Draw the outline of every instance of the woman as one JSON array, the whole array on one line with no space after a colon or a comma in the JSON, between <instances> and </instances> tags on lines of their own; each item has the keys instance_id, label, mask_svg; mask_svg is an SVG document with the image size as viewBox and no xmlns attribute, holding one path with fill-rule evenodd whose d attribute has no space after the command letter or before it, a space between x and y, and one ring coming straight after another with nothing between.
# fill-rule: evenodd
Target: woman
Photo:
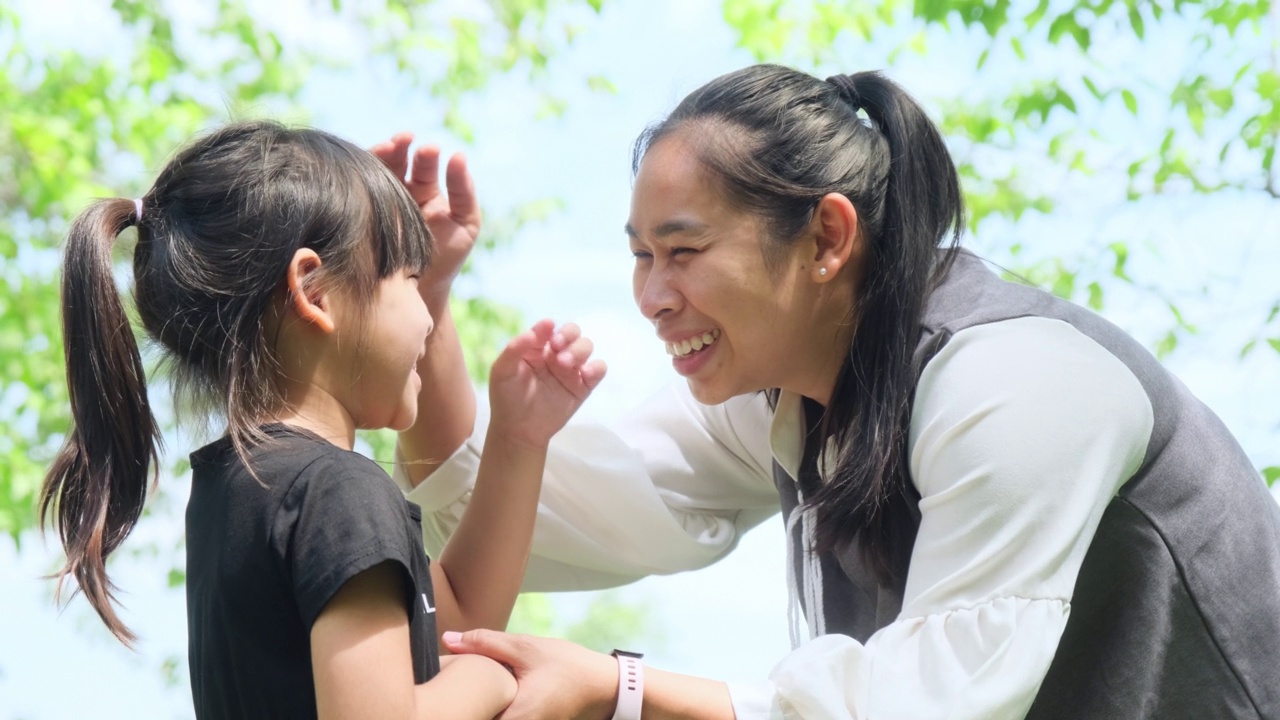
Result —
<instances>
[{"instance_id":1,"label":"woman","mask_svg":"<svg viewBox=\"0 0 1280 720\"><path fill-rule=\"evenodd\" d=\"M936 127L901 89L875 72L821 79L767 64L727 74L694 92L637 143L629 234L636 302L666 344L688 387L660 395L613 430L570 426L552 444L526 589L584 589L704 566L731 550L740 534L781 508L790 547L789 585L808 626L766 681L736 685L645 670L643 717L731 718L998 717L1280 717L1280 513L1244 453L1219 420L1133 340L1094 314L1035 289L1002 281L956 244L964 216L956 172ZM514 667L521 689L506 717L625 717L641 691L622 683L610 658L562 642L479 632L445 639L452 651L483 653ZM428 548L440 546L465 504L480 445L469 439L424 481L422 470L400 478L410 498L424 506ZM405 459L432 457L421 448L453 446L416 428L401 436Z\"/></svg>"}]
</instances>

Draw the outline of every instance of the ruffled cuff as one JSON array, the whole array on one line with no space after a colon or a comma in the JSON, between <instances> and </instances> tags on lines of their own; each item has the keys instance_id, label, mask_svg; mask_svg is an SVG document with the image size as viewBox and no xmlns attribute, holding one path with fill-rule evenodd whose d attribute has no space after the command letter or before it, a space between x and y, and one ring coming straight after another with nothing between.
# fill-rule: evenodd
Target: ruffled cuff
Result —
<instances>
[{"instance_id":1,"label":"ruffled cuff","mask_svg":"<svg viewBox=\"0 0 1280 720\"><path fill-rule=\"evenodd\" d=\"M785 716L774 684L771 680L751 683L743 682L727 683L736 720L783 720Z\"/></svg>"}]
</instances>

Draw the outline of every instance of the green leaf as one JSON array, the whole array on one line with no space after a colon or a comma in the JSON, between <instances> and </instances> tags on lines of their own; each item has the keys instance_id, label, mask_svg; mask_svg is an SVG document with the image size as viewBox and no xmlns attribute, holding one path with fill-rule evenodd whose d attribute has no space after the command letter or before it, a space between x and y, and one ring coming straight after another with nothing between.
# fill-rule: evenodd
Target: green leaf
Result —
<instances>
[{"instance_id":1,"label":"green leaf","mask_svg":"<svg viewBox=\"0 0 1280 720\"><path fill-rule=\"evenodd\" d=\"M1021 41L1017 36L1012 36L1010 39L1010 45L1018 59L1022 61L1026 61L1027 57Z\"/></svg>"},{"instance_id":2,"label":"green leaf","mask_svg":"<svg viewBox=\"0 0 1280 720\"><path fill-rule=\"evenodd\" d=\"M589 89L594 92L611 94L615 95L618 94L618 88L607 78L600 75L594 75L587 77L586 82Z\"/></svg>"},{"instance_id":3,"label":"green leaf","mask_svg":"<svg viewBox=\"0 0 1280 720\"><path fill-rule=\"evenodd\" d=\"M1263 468L1261 472L1268 487L1272 487L1280 478L1280 466L1268 466L1270 467Z\"/></svg>"},{"instance_id":4,"label":"green leaf","mask_svg":"<svg viewBox=\"0 0 1280 720\"><path fill-rule=\"evenodd\" d=\"M1257 339L1252 339L1243 345L1239 355L1239 359L1243 359L1249 355L1255 348L1257 344Z\"/></svg>"},{"instance_id":5,"label":"green leaf","mask_svg":"<svg viewBox=\"0 0 1280 720\"><path fill-rule=\"evenodd\" d=\"M1032 29L1035 25L1039 23L1046 13L1049 7L1049 0L1039 0L1037 6L1026 16L1025 23L1028 30Z\"/></svg>"},{"instance_id":6,"label":"green leaf","mask_svg":"<svg viewBox=\"0 0 1280 720\"><path fill-rule=\"evenodd\" d=\"M1083 76L1082 80L1086 87L1093 96L1096 99L1100 101L1104 98L1104 94L1099 89L1093 81L1087 76Z\"/></svg>"},{"instance_id":7,"label":"green leaf","mask_svg":"<svg viewBox=\"0 0 1280 720\"><path fill-rule=\"evenodd\" d=\"M1144 39L1145 31L1145 24L1137 5L1131 5L1128 13L1131 26L1139 40Z\"/></svg>"},{"instance_id":8,"label":"green leaf","mask_svg":"<svg viewBox=\"0 0 1280 720\"><path fill-rule=\"evenodd\" d=\"M1076 274L1060 268L1052 284L1051 291L1056 295L1066 299L1070 299L1074 293Z\"/></svg>"},{"instance_id":9,"label":"green leaf","mask_svg":"<svg viewBox=\"0 0 1280 720\"><path fill-rule=\"evenodd\" d=\"M1115 257L1112 274L1116 277L1132 283L1132 281L1127 274L1126 267L1129 252L1127 246L1121 242L1112 242L1109 247Z\"/></svg>"},{"instance_id":10,"label":"green leaf","mask_svg":"<svg viewBox=\"0 0 1280 720\"><path fill-rule=\"evenodd\" d=\"M1136 115L1138 111L1138 107L1136 97L1132 91L1126 88L1121 90L1121 95L1125 105L1131 114Z\"/></svg>"},{"instance_id":11,"label":"green leaf","mask_svg":"<svg viewBox=\"0 0 1280 720\"><path fill-rule=\"evenodd\" d=\"M1198 332L1197 328L1193 325L1187 322L1180 309L1173 302L1168 302L1167 305L1173 315L1178 326L1193 334Z\"/></svg>"},{"instance_id":12,"label":"green leaf","mask_svg":"<svg viewBox=\"0 0 1280 720\"><path fill-rule=\"evenodd\" d=\"M1087 301L1088 307L1099 313L1103 308L1103 290L1101 286L1097 281L1089 282L1088 289L1088 299Z\"/></svg>"},{"instance_id":13,"label":"green leaf","mask_svg":"<svg viewBox=\"0 0 1280 720\"><path fill-rule=\"evenodd\" d=\"M1280 353L1280 338L1268 338L1267 341L1270 346L1278 353Z\"/></svg>"}]
</instances>

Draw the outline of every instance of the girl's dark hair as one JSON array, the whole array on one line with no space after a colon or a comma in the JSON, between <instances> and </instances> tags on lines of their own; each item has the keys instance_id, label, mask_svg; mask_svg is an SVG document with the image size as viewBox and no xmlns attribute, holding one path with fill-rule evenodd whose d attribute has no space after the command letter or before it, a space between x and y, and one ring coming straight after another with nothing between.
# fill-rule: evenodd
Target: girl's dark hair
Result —
<instances>
[{"instance_id":1,"label":"girl's dark hair","mask_svg":"<svg viewBox=\"0 0 1280 720\"><path fill-rule=\"evenodd\" d=\"M764 220L769 239L764 250L767 261L808 228L819 200L829 193L842 193L855 206L866 251L859 295L849 313L855 331L820 426L820 440L835 439L839 454L834 477L806 502L817 510L816 549L826 553L857 537L866 563L886 586L904 580L895 576L896 553L910 552L915 522L910 508L915 499L907 458L910 413L919 370L912 359L921 335L920 321L927 295L950 265L965 222L957 172L940 134L917 103L900 87L877 72L864 72L823 80L777 65L758 65L721 76L688 95L666 119L644 131L634 147L633 172L637 172L647 149L677 131L711 173L727 202Z\"/></svg>"},{"instance_id":2,"label":"girl's dark hair","mask_svg":"<svg viewBox=\"0 0 1280 720\"><path fill-rule=\"evenodd\" d=\"M268 311L280 297L287 269L297 249L312 248L323 261L315 282L340 286L369 304L379 280L403 269L426 267L433 244L418 208L399 181L373 155L328 133L259 121L232 124L200 138L173 157L141 201L140 217L133 200L98 200L73 221L65 248L62 282L64 348L73 425L43 483L39 506L42 525L52 513L68 559L57 575L59 592L69 574L112 632L127 645L135 638L116 614L104 562L135 526L144 505L149 468L157 465L160 433L149 404L142 360L113 276L112 246L117 235L128 226L138 227L133 262L135 307L146 333L163 348L175 393L196 409L223 414L238 456L247 460L247 448L264 438L258 425L283 407L277 379L280 363L266 329Z\"/></svg>"}]
</instances>

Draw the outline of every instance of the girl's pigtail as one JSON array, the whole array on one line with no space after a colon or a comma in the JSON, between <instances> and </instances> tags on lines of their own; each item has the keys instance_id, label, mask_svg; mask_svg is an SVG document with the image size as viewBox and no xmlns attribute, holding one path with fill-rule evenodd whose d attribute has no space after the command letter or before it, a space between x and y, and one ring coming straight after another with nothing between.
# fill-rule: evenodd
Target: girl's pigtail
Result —
<instances>
[{"instance_id":1,"label":"girl's pigtail","mask_svg":"<svg viewBox=\"0 0 1280 720\"><path fill-rule=\"evenodd\" d=\"M67 557L65 566L56 574L59 596L66 576L73 575L78 586L113 634L128 646L135 638L113 609L114 589L106 574L105 560L133 529L144 505L149 466L158 467L159 431L148 402L143 366L138 347L113 277L111 250L117 234L139 220L136 202L118 199L98 201L73 221L65 251L61 292L66 371L73 422L70 431L45 479L38 504L42 527L52 512ZM145 228L138 242L145 242Z\"/></svg>"}]
</instances>

